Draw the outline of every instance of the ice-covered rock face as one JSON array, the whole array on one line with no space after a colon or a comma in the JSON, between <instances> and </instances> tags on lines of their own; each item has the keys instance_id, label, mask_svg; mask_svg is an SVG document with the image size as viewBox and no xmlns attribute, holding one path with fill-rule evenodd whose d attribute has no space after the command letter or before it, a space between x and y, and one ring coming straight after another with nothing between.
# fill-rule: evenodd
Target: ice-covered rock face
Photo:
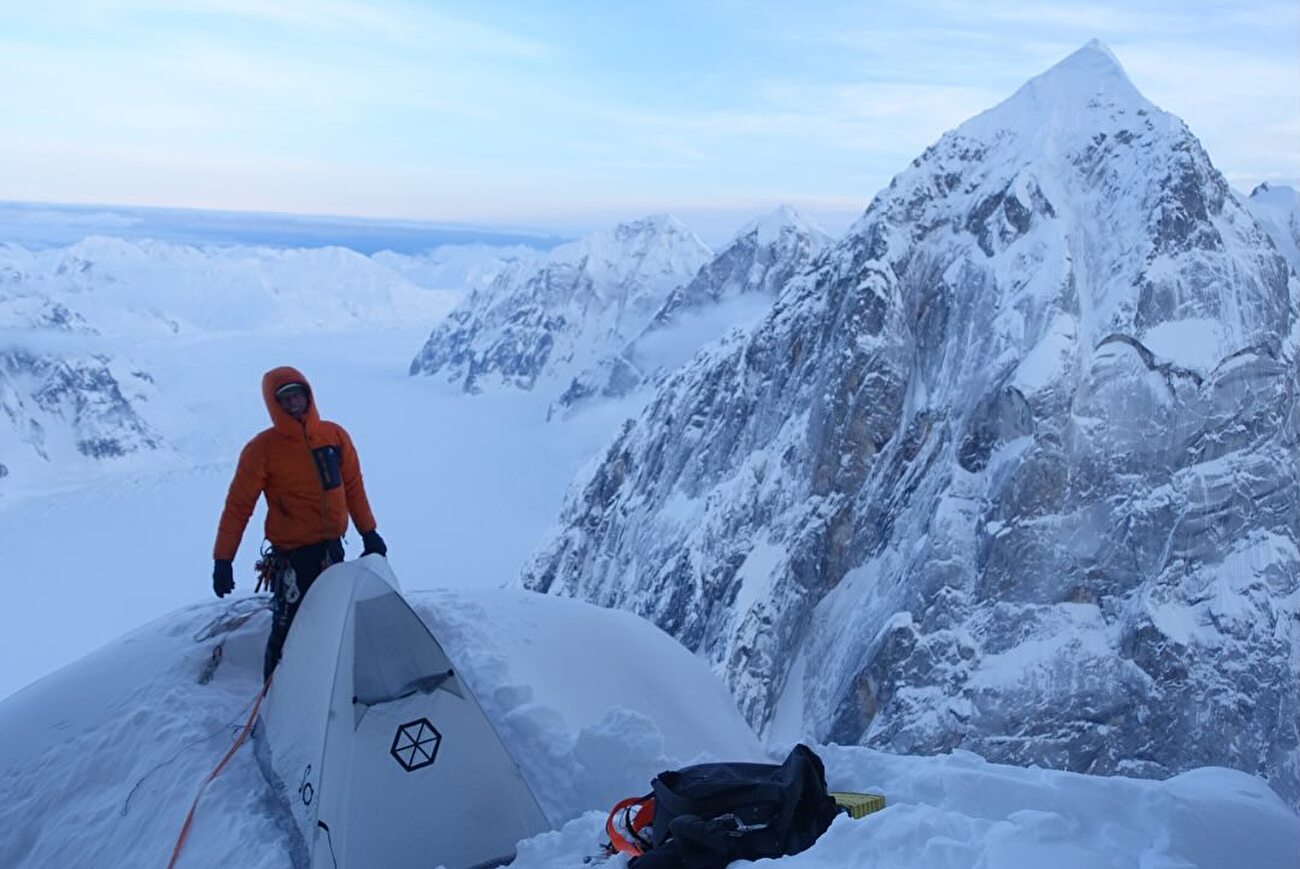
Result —
<instances>
[{"instance_id":1,"label":"ice-covered rock face","mask_svg":"<svg viewBox=\"0 0 1300 869\"><path fill-rule=\"evenodd\" d=\"M783 206L747 225L687 283L673 290L642 331L617 352L607 354L572 380L558 403L568 410L595 396L619 398L646 384L657 381L689 360L698 349L737 325L750 326L766 312L778 293L794 276L807 269L832 239L793 207Z\"/></svg>"},{"instance_id":2,"label":"ice-covered rock face","mask_svg":"<svg viewBox=\"0 0 1300 869\"><path fill-rule=\"evenodd\" d=\"M0 442L11 460L16 452L29 450L44 461L65 461L74 454L93 459L113 458L160 446L160 441L133 405L153 384L146 372L116 372L112 358L98 354L71 354L0 348L0 408L7 431L0 434Z\"/></svg>"},{"instance_id":3,"label":"ice-covered rock face","mask_svg":"<svg viewBox=\"0 0 1300 869\"><path fill-rule=\"evenodd\" d=\"M44 292L31 252L0 244L0 462L0 478L10 476L14 469L34 460L43 463L64 463L81 458L106 459L160 446L160 440L136 409L152 389L152 378L82 344L82 339L97 333L84 316Z\"/></svg>"},{"instance_id":4,"label":"ice-covered rock face","mask_svg":"<svg viewBox=\"0 0 1300 869\"><path fill-rule=\"evenodd\" d=\"M769 728L917 753L965 747L999 760L1105 773L1156 775L1216 763L1264 774L1296 804L1300 576L1297 381L1297 279L1181 122L1140 97L1107 49L1094 42L934 144L881 194L843 240L787 288L758 328L713 348L671 378L569 498L558 534L523 573L527 587L636 610L714 662L751 721Z\"/></svg>"},{"instance_id":5,"label":"ice-covered rock face","mask_svg":"<svg viewBox=\"0 0 1300 869\"><path fill-rule=\"evenodd\" d=\"M540 263L523 261L501 273L486 291L473 293L435 329L410 367L411 374L433 375L461 385L468 393L499 385L532 391L541 379L561 384L605 354L617 350L647 325L673 289L688 281L711 256L709 249L675 219L661 215L617 226L555 249Z\"/></svg>"},{"instance_id":6,"label":"ice-covered rock face","mask_svg":"<svg viewBox=\"0 0 1300 869\"><path fill-rule=\"evenodd\" d=\"M721 252L702 268L692 281L674 291L656 315L647 331L664 328L692 310L718 304L739 296L758 293L774 298L790 279L808 267L816 256L830 244L831 238L808 218L790 206L782 206L771 213L753 221L741 229Z\"/></svg>"}]
</instances>

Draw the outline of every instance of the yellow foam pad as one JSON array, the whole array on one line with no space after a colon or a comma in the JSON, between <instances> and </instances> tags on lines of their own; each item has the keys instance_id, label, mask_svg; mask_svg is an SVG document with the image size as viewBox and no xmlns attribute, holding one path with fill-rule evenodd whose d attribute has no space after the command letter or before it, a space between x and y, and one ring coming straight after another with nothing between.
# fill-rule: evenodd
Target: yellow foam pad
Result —
<instances>
[{"instance_id":1,"label":"yellow foam pad","mask_svg":"<svg viewBox=\"0 0 1300 869\"><path fill-rule=\"evenodd\" d=\"M831 792L830 795L840 807L846 810L851 817L857 819L885 808L886 802L884 795L877 794L846 792Z\"/></svg>"}]
</instances>

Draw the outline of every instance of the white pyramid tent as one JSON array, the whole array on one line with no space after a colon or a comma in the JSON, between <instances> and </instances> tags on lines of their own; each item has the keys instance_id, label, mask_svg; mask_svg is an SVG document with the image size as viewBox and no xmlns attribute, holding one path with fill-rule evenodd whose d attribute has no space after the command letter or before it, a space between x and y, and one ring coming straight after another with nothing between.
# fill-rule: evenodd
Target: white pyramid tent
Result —
<instances>
[{"instance_id":1,"label":"white pyramid tent","mask_svg":"<svg viewBox=\"0 0 1300 869\"><path fill-rule=\"evenodd\" d=\"M479 867L504 865L514 857L516 842L550 828L544 814L492 726L436 640L398 592L396 580L384 558L370 556L331 567L320 576L305 597L288 636L255 732L259 762L269 781L289 807L294 821L293 863L299 869Z\"/></svg>"}]
</instances>

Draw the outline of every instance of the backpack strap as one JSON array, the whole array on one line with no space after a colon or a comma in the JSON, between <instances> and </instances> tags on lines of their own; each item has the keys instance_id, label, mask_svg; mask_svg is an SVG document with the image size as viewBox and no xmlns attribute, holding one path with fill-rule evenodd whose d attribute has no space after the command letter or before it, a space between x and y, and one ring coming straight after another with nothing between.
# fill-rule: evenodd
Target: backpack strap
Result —
<instances>
[{"instance_id":1,"label":"backpack strap","mask_svg":"<svg viewBox=\"0 0 1300 869\"><path fill-rule=\"evenodd\" d=\"M624 799L615 805L607 817L606 828L612 850L638 857L651 847L651 841L641 832L653 822L655 811L655 803L653 793L643 796ZM618 822L621 814L622 828Z\"/></svg>"}]
</instances>

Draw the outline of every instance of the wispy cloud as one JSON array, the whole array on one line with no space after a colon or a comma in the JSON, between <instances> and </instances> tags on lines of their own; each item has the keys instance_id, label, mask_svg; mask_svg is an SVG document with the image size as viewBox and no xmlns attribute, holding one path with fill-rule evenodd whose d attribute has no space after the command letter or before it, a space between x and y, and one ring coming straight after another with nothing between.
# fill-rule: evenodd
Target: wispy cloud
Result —
<instances>
[{"instance_id":1,"label":"wispy cloud","mask_svg":"<svg viewBox=\"0 0 1300 869\"><path fill-rule=\"evenodd\" d=\"M519 59L542 59L553 56L558 49L554 44L501 27L449 13L421 0L397 0L393 2L362 2L358 0L184 0L69 0L75 17L77 9L103 19L135 18L138 25L157 26L167 21L180 22L189 19L200 23L218 21L270 24L291 28L300 35L303 30L360 40L375 39L408 46L420 44L432 50L453 51L458 57L472 54Z\"/></svg>"},{"instance_id":2,"label":"wispy cloud","mask_svg":"<svg viewBox=\"0 0 1300 869\"><path fill-rule=\"evenodd\" d=\"M401 32L401 18L389 9L352 0L188 0L183 7L167 0L94 0L96 4L108 10L119 12L129 11L149 13L176 12L180 10L190 13L248 18L262 21L321 29L350 31L359 29L392 36Z\"/></svg>"},{"instance_id":3,"label":"wispy cloud","mask_svg":"<svg viewBox=\"0 0 1300 869\"><path fill-rule=\"evenodd\" d=\"M986 0L978 6L980 18L997 22L1032 25L1055 30L1069 29L1108 34L1146 32L1154 30L1182 30L1187 19L1186 5L1172 6L1161 12L1157 9L1136 7L1130 3L1079 3L1060 5L1014 0ZM963 14L969 18L974 16L970 4L945 2L934 4L949 14Z\"/></svg>"},{"instance_id":4,"label":"wispy cloud","mask_svg":"<svg viewBox=\"0 0 1300 869\"><path fill-rule=\"evenodd\" d=\"M1183 44L1162 40L1117 46L1132 78L1154 103L1181 116L1205 146L1217 166L1244 186L1281 174L1300 179L1300 58L1269 57L1247 48Z\"/></svg>"}]
</instances>

